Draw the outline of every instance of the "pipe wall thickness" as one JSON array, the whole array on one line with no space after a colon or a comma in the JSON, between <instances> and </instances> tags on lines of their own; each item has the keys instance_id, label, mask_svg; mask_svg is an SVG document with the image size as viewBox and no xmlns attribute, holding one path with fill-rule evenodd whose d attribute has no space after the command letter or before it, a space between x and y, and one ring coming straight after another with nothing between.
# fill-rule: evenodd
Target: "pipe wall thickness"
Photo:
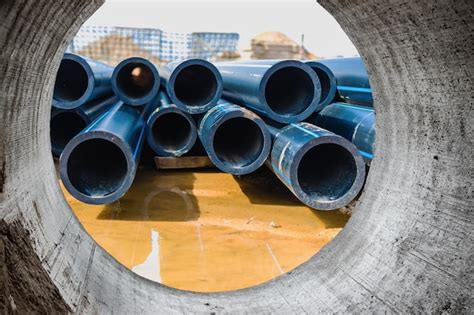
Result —
<instances>
[{"instance_id":1,"label":"pipe wall thickness","mask_svg":"<svg viewBox=\"0 0 474 315\"><path fill-rule=\"evenodd\" d=\"M201 120L199 126L199 137L211 161L222 171L236 175L241 175L251 173L261 166L265 161L269 154L271 146L271 136L265 124L261 118L249 110L225 101L220 101L218 105L207 112Z\"/></svg>"},{"instance_id":2,"label":"pipe wall thickness","mask_svg":"<svg viewBox=\"0 0 474 315\"><path fill-rule=\"evenodd\" d=\"M320 82L321 88L321 95L318 107L315 110L315 112L318 112L331 103L334 99L336 95L337 88L337 84L336 79L332 71L328 67L321 63L317 61L306 61L305 64L309 65L316 73Z\"/></svg>"},{"instance_id":3,"label":"pipe wall thickness","mask_svg":"<svg viewBox=\"0 0 474 315\"><path fill-rule=\"evenodd\" d=\"M206 60L198 59L189 59L171 62L160 68L160 73L162 77L162 83L166 88L167 92L170 97L172 102L181 110L190 114L199 114L204 113L216 105L222 95L223 85L221 75L215 66Z\"/></svg>"},{"instance_id":4,"label":"pipe wall thickness","mask_svg":"<svg viewBox=\"0 0 474 315\"><path fill-rule=\"evenodd\" d=\"M320 210L332 210L340 208L350 203L358 194L362 188L365 178L365 168L364 161L354 145L342 137L308 123L298 123L289 125L280 130L269 126L273 139L273 146L270 157L267 161L267 165L276 175L293 193L302 202L309 207Z\"/></svg>"},{"instance_id":5,"label":"pipe wall thickness","mask_svg":"<svg viewBox=\"0 0 474 315\"><path fill-rule=\"evenodd\" d=\"M321 59L316 61L328 67L333 73L336 79L337 85L337 95L340 100L347 103L369 106L373 106L373 102L372 91L370 86L368 74L363 63L362 59L360 57L356 58Z\"/></svg>"},{"instance_id":6,"label":"pipe wall thickness","mask_svg":"<svg viewBox=\"0 0 474 315\"><path fill-rule=\"evenodd\" d=\"M175 105L171 103L170 99L163 90L158 96L158 106L149 117L147 121L147 142L155 153L161 156L181 156L189 151L195 144L197 136L197 129L193 118L188 114L182 111Z\"/></svg>"},{"instance_id":7,"label":"pipe wall thickness","mask_svg":"<svg viewBox=\"0 0 474 315\"><path fill-rule=\"evenodd\" d=\"M62 109L72 109L82 105L89 101L108 95L112 95L111 79L113 72L113 67L97 61L81 56L69 53L65 53L57 72L53 95L53 106Z\"/></svg>"},{"instance_id":8,"label":"pipe wall thickness","mask_svg":"<svg viewBox=\"0 0 474 315\"><path fill-rule=\"evenodd\" d=\"M119 101L107 112L101 116L68 143L60 157L60 175L65 187L76 199L89 204L104 204L114 202L123 196L129 189L134 179L138 164L145 136L146 118L151 103L143 108L139 108L125 104Z\"/></svg>"},{"instance_id":9,"label":"pipe wall thickness","mask_svg":"<svg viewBox=\"0 0 474 315\"><path fill-rule=\"evenodd\" d=\"M158 93L160 85L160 76L158 70L149 60L139 57L131 57L120 62L114 69L112 77L112 89L119 99L128 105L135 106L145 105L154 100Z\"/></svg>"},{"instance_id":10,"label":"pipe wall thickness","mask_svg":"<svg viewBox=\"0 0 474 315\"><path fill-rule=\"evenodd\" d=\"M271 60L252 60L254 61L231 62L223 62L215 64L222 76L224 84L223 97L235 103L249 108L261 115L282 123L291 123L304 120L318 109L321 93L321 85L316 73L307 65L299 61L287 60L283 61Z\"/></svg>"},{"instance_id":11,"label":"pipe wall thickness","mask_svg":"<svg viewBox=\"0 0 474 315\"><path fill-rule=\"evenodd\" d=\"M370 165L374 155L375 133L375 114L372 108L344 103L333 103L326 107L314 118L313 122L318 126L342 136L353 143L358 149L367 165Z\"/></svg>"},{"instance_id":12,"label":"pipe wall thickness","mask_svg":"<svg viewBox=\"0 0 474 315\"><path fill-rule=\"evenodd\" d=\"M50 131L51 143L53 155L59 157L67 144L73 138L95 119L109 109L117 102L117 98L114 96L109 96L91 101L74 109L58 109L53 107L50 122Z\"/></svg>"}]
</instances>

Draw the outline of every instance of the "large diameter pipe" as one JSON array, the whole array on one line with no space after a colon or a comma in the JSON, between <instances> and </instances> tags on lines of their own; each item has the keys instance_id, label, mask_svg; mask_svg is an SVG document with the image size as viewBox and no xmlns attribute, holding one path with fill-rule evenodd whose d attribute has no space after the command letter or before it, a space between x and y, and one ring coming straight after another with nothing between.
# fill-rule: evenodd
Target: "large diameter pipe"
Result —
<instances>
[{"instance_id":1,"label":"large diameter pipe","mask_svg":"<svg viewBox=\"0 0 474 315\"><path fill-rule=\"evenodd\" d=\"M57 108L66 109L72 109L82 105L89 101L108 95L112 95L111 79L113 72L113 67L91 59L69 53L65 53L61 62L56 77L53 95L53 106Z\"/></svg>"},{"instance_id":2,"label":"large diameter pipe","mask_svg":"<svg viewBox=\"0 0 474 315\"><path fill-rule=\"evenodd\" d=\"M104 204L114 202L123 196L131 186L135 176L145 136L147 110L128 105L119 101L107 112L101 116L68 143L60 157L60 175L65 187L76 199L89 204Z\"/></svg>"},{"instance_id":3,"label":"large diameter pipe","mask_svg":"<svg viewBox=\"0 0 474 315\"><path fill-rule=\"evenodd\" d=\"M241 175L251 173L261 166L265 161L270 151L271 143L271 136L265 124L262 119L252 112L244 108L228 102L220 101L218 105L207 112L201 120L199 126L199 136L204 147L211 161L222 171L236 175Z\"/></svg>"},{"instance_id":4,"label":"large diameter pipe","mask_svg":"<svg viewBox=\"0 0 474 315\"><path fill-rule=\"evenodd\" d=\"M309 207L320 210L332 210L340 208L350 203L358 194L362 188L365 178L365 167L364 162L356 147L350 142L342 137L308 123L298 123L289 125L280 130L269 126L273 139L273 147L267 165L276 175L292 192L297 198Z\"/></svg>"},{"instance_id":5,"label":"large diameter pipe","mask_svg":"<svg viewBox=\"0 0 474 315\"><path fill-rule=\"evenodd\" d=\"M195 144L197 136L197 129L193 118L188 114L180 110L176 105L172 104L168 96L165 92L160 92L158 96L159 102L159 106L149 117L147 123L147 142L155 153L161 156L180 156L188 152Z\"/></svg>"},{"instance_id":6,"label":"large diameter pipe","mask_svg":"<svg viewBox=\"0 0 474 315\"><path fill-rule=\"evenodd\" d=\"M255 60L257 61L234 62L223 62L215 64L222 76L224 84L223 97L235 103L249 108L263 116L282 123L292 123L304 120L318 108L321 94L321 85L316 73L307 65L301 62L292 60L279 61L271 60Z\"/></svg>"},{"instance_id":7,"label":"large diameter pipe","mask_svg":"<svg viewBox=\"0 0 474 315\"><path fill-rule=\"evenodd\" d=\"M318 112L331 103L334 99L336 95L337 87L336 79L332 71L328 67L321 63L317 61L306 61L305 63L311 67L318 77L320 82L321 88L321 95L320 99L319 104L315 110L315 112Z\"/></svg>"},{"instance_id":8,"label":"large diameter pipe","mask_svg":"<svg viewBox=\"0 0 474 315\"><path fill-rule=\"evenodd\" d=\"M88 125L95 119L109 109L117 102L117 98L114 96L108 96L108 97L97 99L73 109L58 109L53 107L50 122L50 136L53 155L59 157L67 144Z\"/></svg>"},{"instance_id":9,"label":"large diameter pipe","mask_svg":"<svg viewBox=\"0 0 474 315\"><path fill-rule=\"evenodd\" d=\"M337 95L340 100L347 103L369 106L373 105L372 91L370 86L368 74L361 58L339 58L337 59L323 59L316 61L328 67L333 73L336 79L337 85Z\"/></svg>"},{"instance_id":10,"label":"large diameter pipe","mask_svg":"<svg viewBox=\"0 0 474 315\"><path fill-rule=\"evenodd\" d=\"M160 85L160 76L157 69L149 60L138 57L131 57L120 62L115 68L112 77L112 88L114 92L120 100L129 105L136 106L140 106L149 103L155 98L158 93Z\"/></svg>"},{"instance_id":11,"label":"large diameter pipe","mask_svg":"<svg viewBox=\"0 0 474 315\"><path fill-rule=\"evenodd\" d=\"M200 114L206 112L217 104L222 94L223 87L222 78L219 72L215 66L209 62L201 59L188 59L183 61L175 61L167 64L160 68L160 73L169 96L174 104L181 110L190 114Z\"/></svg>"},{"instance_id":12,"label":"large diameter pipe","mask_svg":"<svg viewBox=\"0 0 474 315\"><path fill-rule=\"evenodd\" d=\"M312 121L318 126L342 136L356 145L360 153L363 157L367 165L369 166L373 157L375 138L375 114L372 108L364 106L360 106L344 103L333 103L328 106L318 113Z\"/></svg>"}]
</instances>

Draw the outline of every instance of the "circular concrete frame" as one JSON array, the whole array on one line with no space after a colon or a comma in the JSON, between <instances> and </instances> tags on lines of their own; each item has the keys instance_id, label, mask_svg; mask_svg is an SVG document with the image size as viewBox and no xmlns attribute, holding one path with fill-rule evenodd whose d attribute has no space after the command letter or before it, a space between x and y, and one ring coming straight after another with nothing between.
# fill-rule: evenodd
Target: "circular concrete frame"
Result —
<instances>
[{"instance_id":1,"label":"circular concrete frame","mask_svg":"<svg viewBox=\"0 0 474 315\"><path fill-rule=\"evenodd\" d=\"M341 233L309 261L291 272L260 286L228 293L202 294L175 290L141 278L120 264L95 243L73 215L58 186L51 154L49 135L50 107L55 75L67 43L86 19L102 4L100 0L27 0L23 1L3 1L0 5L0 42L1 46L0 81L1 132L0 137L0 178L1 222L14 231L21 229L28 231L31 245L48 277L74 313L185 313L224 312L275 313L448 312L456 313L473 309L473 162L473 97L472 88L473 6L471 1L341 0L320 0L321 4L336 18L361 53L371 77L377 115L377 150L363 195L351 219Z\"/></svg>"}]
</instances>

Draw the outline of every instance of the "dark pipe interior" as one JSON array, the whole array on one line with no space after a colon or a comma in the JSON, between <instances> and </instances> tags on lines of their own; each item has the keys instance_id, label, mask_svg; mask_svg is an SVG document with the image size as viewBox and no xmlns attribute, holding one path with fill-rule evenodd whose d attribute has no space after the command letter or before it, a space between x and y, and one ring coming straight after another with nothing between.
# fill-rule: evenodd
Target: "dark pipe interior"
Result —
<instances>
[{"instance_id":1,"label":"dark pipe interior","mask_svg":"<svg viewBox=\"0 0 474 315\"><path fill-rule=\"evenodd\" d=\"M329 201L337 199L343 196L350 189L356 178L357 174L356 164L353 155L343 147L336 144L321 144L312 148L305 154L300 162L298 169L298 179L300 186L304 192L312 198L321 201Z\"/></svg>"},{"instance_id":2,"label":"dark pipe interior","mask_svg":"<svg viewBox=\"0 0 474 315\"><path fill-rule=\"evenodd\" d=\"M265 96L268 106L276 113L282 115L296 115L301 113L311 105L315 92L314 83L308 73L301 69L296 67L285 67L273 73L266 84L265 91Z\"/></svg>"},{"instance_id":3,"label":"dark pipe interior","mask_svg":"<svg viewBox=\"0 0 474 315\"><path fill-rule=\"evenodd\" d=\"M87 89L88 85L88 77L87 73L81 64L73 60L67 59L63 59L60 64L56 77L53 98L59 101L69 101L67 102L75 101L79 99L83 96Z\"/></svg>"},{"instance_id":4,"label":"dark pipe interior","mask_svg":"<svg viewBox=\"0 0 474 315\"><path fill-rule=\"evenodd\" d=\"M156 78L150 68L146 65L142 63L138 62L131 62L122 67L119 72L117 76L117 85L120 90L127 96L131 98L139 98L144 97L151 92Z\"/></svg>"},{"instance_id":5,"label":"dark pipe interior","mask_svg":"<svg viewBox=\"0 0 474 315\"><path fill-rule=\"evenodd\" d=\"M234 167L244 167L254 162L260 155L263 149L264 144L264 140L262 132L258 125L251 120L241 117L237 117L228 120L223 123L217 128L213 142L214 150L218 158L222 161L230 164Z\"/></svg>"},{"instance_id":6,"label":"dark pipe interior","mask_svg":"<svg viewBox=\"0 0 474 315\"><path fill-rule=\"evenodd\" d=\"M91 139L83 142L76 146L71 153L67 165L67 170L69 179L72 185L80 192L88 196L95 197L101 197L106 196L116 191L121 185L127 175L127 163L125 155L117 145L109 141L102 139Z\"/></svg>"},{"instance_id":7,"label":"dark pipe interior","mask_svg":"<svg viewBox=\"0 0 474 315\"><path fill-rule=\"evenodd\" d=\"M50 124L50 133L52 146L57 150L62 151L69 141L73 138L85 128L87 124L81 116L73 112L61 112L51 117Z\"/></svg>"},{"instance_id":8,"label":"dark pipe interior","mask_svg":"<svg viewBox=\"0 0 474 315\"><path fill-rule=\"evenodd\" d=\"M213 72L207 67L200 65L192 65L182 69L176 76L174 87L174 91L177 98L184 104L188 106L202 106L208 104L215 96L217 92L217 80Z\"/></svg>"},{"instance_id":9,"label":"dark pipe interior","mask_svg":"<svg viewBox=\"0 0 474 315\"><path fill-rule=\"evenodd\" d=\"M152 129L152 133L155 141L166 151L171 151L169 152L180 150L188 144L192 136L192 127L190 122L182 115L178 113L168 113L162 115L155 120Z\"/></svg>"},{"instance_id":10,"label":"dark pipe interior","mask_svg":"<svg viewBox=\"0 0 474 315\"><path fill-rule=\"evenodd\" d=\"M324 102L328 96L331 87L330 83L331 83L330 79L326 72L319 68L314 67L313 69L316 73L320 81L321 87L321 94L320 103Z\"/></svg>"}]
</instances>

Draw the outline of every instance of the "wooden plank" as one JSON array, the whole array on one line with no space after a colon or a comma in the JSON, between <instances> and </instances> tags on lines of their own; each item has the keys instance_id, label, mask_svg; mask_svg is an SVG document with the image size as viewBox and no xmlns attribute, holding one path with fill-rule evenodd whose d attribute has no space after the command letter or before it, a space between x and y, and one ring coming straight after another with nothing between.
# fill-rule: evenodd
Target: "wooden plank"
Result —
<instances>
[{"instance_id":1,"label":"wooden plank","mask_svg":"<svg viewBox=\"0 0 474 315\"><path fill-rule=\"evenodd\" d=\"M154 158L155 164L157 169L177 169L200 168L204 168L215 167L214 165L207 156L197 156L175 157L161 157L157 156Z\"/></svg>"}]
</instances>

